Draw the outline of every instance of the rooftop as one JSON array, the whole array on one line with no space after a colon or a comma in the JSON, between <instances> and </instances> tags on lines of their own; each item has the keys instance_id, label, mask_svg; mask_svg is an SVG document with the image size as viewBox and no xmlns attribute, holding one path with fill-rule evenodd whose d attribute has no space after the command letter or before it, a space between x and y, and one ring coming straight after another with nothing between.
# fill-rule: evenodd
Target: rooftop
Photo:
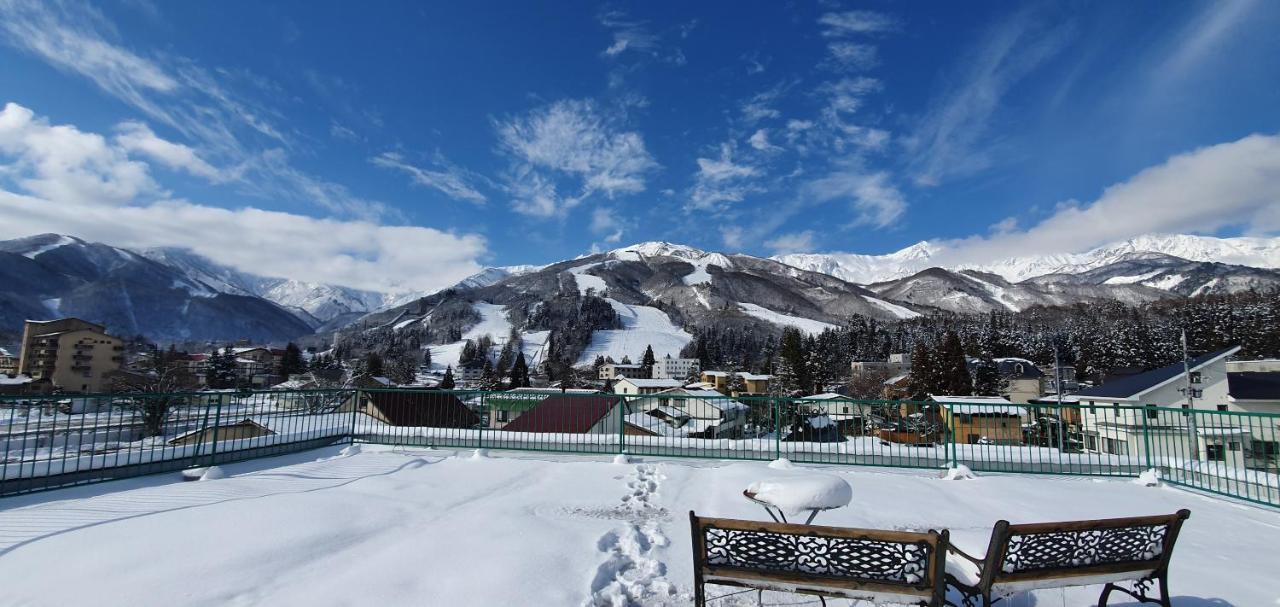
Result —
<instances>
[{"instance_id":1,"label":"rooftop","mask_svg":"<svg viewBox=\"0 0 1280 607\"><path fill-rule=\"evenodd\" d=\"M1109 381L1101 385L1077 392L1080 397L1097 397L1127 399L1136 397L1154 388L1177 378L1184 373L1184 363L1178 362L1167 366L1137 374ZM1202 355L1191 359L1188 364L1193 371L1210 363L1240 351L1238 346Z\"/></svg>"},{"instance_id":2,"label":"rooftop","mask_svg":"<svg viewBox=\"0 0 1280 607\"><path fill-rule=\"evenodd\" d=\"M764 462L647 460L629 464L611 464L612 457L501 453L475 459L470 451L364 447L344 452L338 447L223 466L227 478L184 483L173 473L7 498L0 514L0 583L8 603L24 605L94 605L111 596L119 604L178 605L262 604L291 605L376 604L391 607L429 604L459 607L498 605L690 605L693 579L687 514L767 521L765 514L740 494L750 483L789 474L832 474L850 483L856 505L820 513L815 523L849 527L914 530L947 528L960 549L981 555L997 519L1020 523L1159 514L1191 509L1171 560L1174 605L1272 605L1277 595L1269 580L1280 562L1280 512L1220 500L1169 487L1143 487L1124 478L1110 479L991 474L964 481L943 480L937 472L855 467L798 466L795 470L772 469ZM1033 591L1007 599L1010 605L1093 605L1101 587ZM795 604L809 597L765 593L766 605ZM712 597L732 590L711 586Z\"/></svg>"},{"instance_id":3,"label":"rooftop","mask_svg":"<svg viewBox=\"0 0 1280 607\"><path fill-rule=\"evenodd\" d=\"M1280 402L1280 372L1240 372L1236 373L1228 373L1228 383L1229 395L1232 400L1259 400Z\"/></svg>"}]
</instances>

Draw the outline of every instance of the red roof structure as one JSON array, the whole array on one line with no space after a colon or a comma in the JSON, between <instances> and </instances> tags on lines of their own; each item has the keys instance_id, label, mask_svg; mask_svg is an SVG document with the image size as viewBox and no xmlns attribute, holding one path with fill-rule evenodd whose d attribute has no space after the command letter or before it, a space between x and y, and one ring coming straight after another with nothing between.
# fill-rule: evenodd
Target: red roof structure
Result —
<instances>
[{"instance_id":1,"label":"red roof structure","mask_svg":"<svg viewBox=\"0 0 1280 607\"><path fill-rule=\"evenodd\" d=\"M502 428L505 431L563 433L586 433L617 406L620 400L617 396L603 395L579 396L575 395L554 395L546 398Z\"/></svg>"},{"instance_id":2,"label":"red roof structure","mask_svg":"<svg viewBox=\"0 0 1280 607\"><path fill-rule=\"evenodd\" d=\"M432 427L443 428L471 428L480 425L480 417L452 394L433 390L412 390L389 392L368 392L367 396L369 403L366 412L370 415L394 426Z\"/></svg>"}]
</instances>

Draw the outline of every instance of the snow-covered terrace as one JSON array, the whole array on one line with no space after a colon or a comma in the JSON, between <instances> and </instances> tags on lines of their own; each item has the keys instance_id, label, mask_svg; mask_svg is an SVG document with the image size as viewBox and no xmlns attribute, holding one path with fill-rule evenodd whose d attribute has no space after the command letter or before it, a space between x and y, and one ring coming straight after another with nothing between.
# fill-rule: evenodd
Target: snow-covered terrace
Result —
<instances>
[{"instance_id":1,"label":"snow-covered terrace","mask_svg":"<svg viewBox=\"0 0 1280 607\"><path fill-rule=\"evenodd\" d=\"M534 605L691 605L691 562L687 513L767 521L765 513L740 495L751 482L784 474L837 474L854 488L850 506L820 514L816 523L892 529L947 528L963 550L981 554L996 519L1018 522L1082 519L1192 511L1172 558L1171 590L1177 606L1274 606L1279 595L1273 574L1280 562L1280 513L1170 487L1146 487L1128 480L985 474L970 480L944 480L939 472L820 466L774 469L765 463L646 459L623 463L606 456L562 456L506 453L475 457L471 451L399 449L365 446L343 450L337 447L223 466L227 478L184 483L176 473L7 498L0 501L0 603L18 605ZM1019 606L1094 605L1098 587L1016 595L1003 604ZM765 605L818 604L808 597L765 593ZM755 596L747 594L717 604L755 605ZM711 586L711 597L733 591Z\"/></svg>"}]
</instances>

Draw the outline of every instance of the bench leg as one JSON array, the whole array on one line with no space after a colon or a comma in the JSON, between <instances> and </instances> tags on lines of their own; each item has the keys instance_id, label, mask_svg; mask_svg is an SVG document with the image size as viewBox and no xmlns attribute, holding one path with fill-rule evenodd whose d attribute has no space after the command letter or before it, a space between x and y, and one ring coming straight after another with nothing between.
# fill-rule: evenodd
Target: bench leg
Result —
<instances>
[{"instance_id":1,"label":"bench leg","mask_svg":"<svg viewBox=\"0 0 1280 607\"><path fill-rule=\"evenodd\" d=\"M1107 607L1110 594L1117 590L1134 598L1143 603L1152 603L1167 607L1171 607L1166 577L1162 576L1155 578L1147 578L1133 582L1135 589L1131 590L1113 583L1107 583L1099 597L1098 607ZM1160 594L1159 598L1146 595L1149 587L1154 582L1158 586Z\"/></svg>"}]
</instances>

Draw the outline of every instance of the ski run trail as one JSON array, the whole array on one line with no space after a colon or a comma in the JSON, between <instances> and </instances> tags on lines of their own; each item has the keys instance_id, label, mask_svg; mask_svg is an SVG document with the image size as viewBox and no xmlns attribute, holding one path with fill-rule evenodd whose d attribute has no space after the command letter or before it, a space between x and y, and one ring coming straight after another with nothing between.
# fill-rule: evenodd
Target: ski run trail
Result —
<instances>
[{"instance_id":1,"label":"ski run trail","mask_svg":"<svg viewBox=\"0 0 1280 607\"><path fill-rule=\"evenodd\" d=\"M653 552L667 546L669 541L661 526L671 518L667 509L656 505L654 499L665 476L661 472L662 465L636 464L631 474L625 478L625 490L618 513L623 523L600 538L596 546L605 556L604 562L599 565L591 586L591 595L585 603L586 607L623 607L680 604L687 604L691 598L687 592L683 593L665 577L666 567Z\"/></svg>"}]
</instances>

